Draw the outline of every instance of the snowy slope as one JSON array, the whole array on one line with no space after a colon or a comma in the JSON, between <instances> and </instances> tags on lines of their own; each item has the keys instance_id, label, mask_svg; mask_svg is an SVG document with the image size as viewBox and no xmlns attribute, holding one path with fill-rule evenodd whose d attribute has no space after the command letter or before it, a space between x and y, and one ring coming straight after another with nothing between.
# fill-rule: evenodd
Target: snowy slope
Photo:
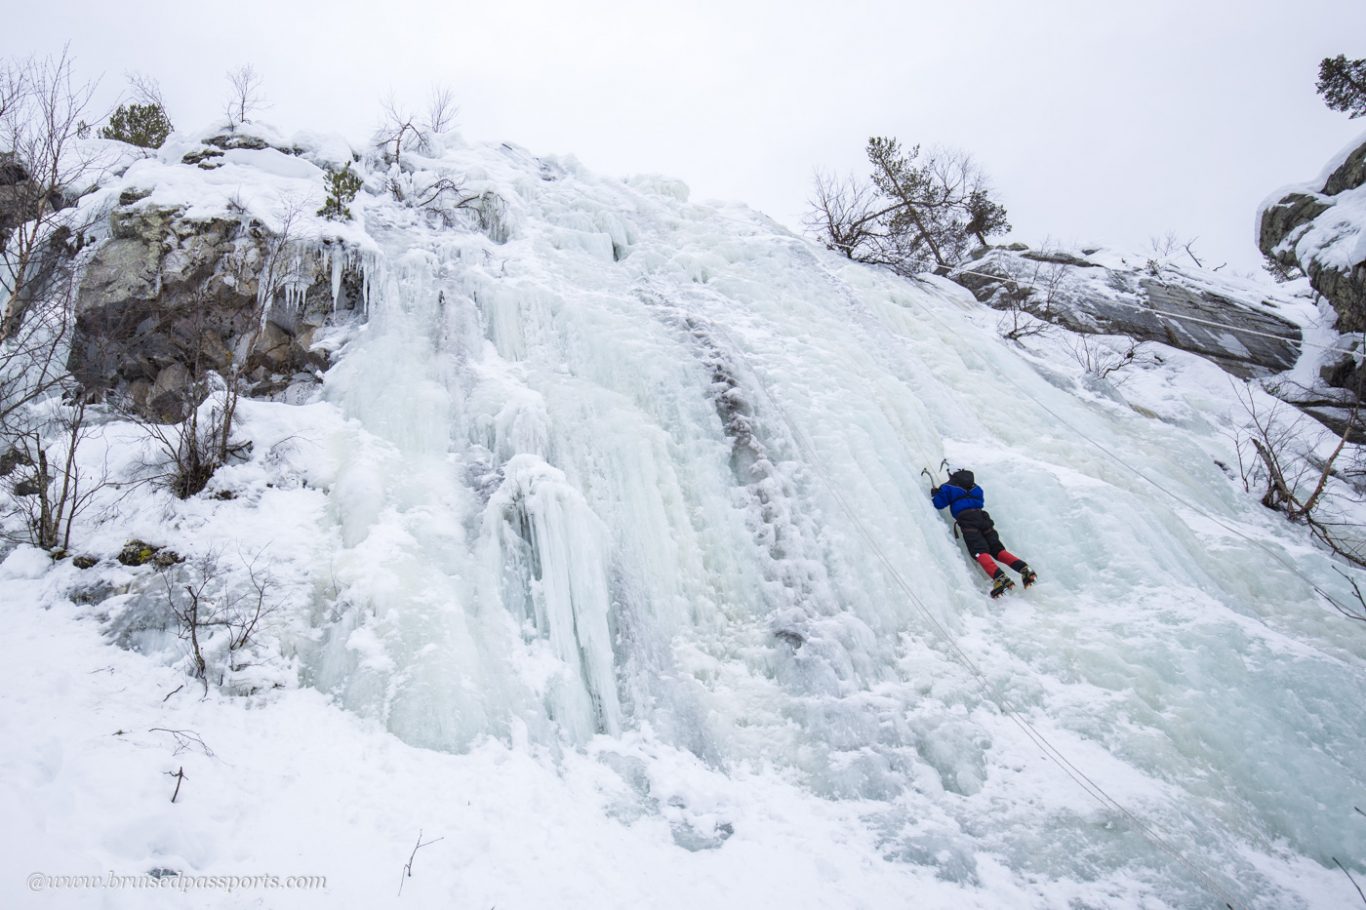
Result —
<instances>
[{"instance_id":1,"label":"snowy slope","mask_svg":"<svg viewBox=\"0 0 1366 910\"><path fill-rule=\"evenodd\" d=\"M441 840L417 852L402 898L420 906L1049 907L1328 907L1356 899L1331 857L1366 875L1366 817L1351 810L1363 790L1365 638L1313 589L1351 599L1329 556L1263 508L1214 462L1229 461L1238 390L1213 365L1177 351L1124 386L1092 381L1046 340L1024 349L997 337L995 316L948 282L910 283L836 259L743 207L688 202L686 188L664 179L601 180L574 162L450 138L400 179L419 186L445 174L502 202L461 223L367 192L345 234L367 276L370 322L350 336L316 403L243 405L254 454L213 481L236 498L179 502L143 488L84 530L84 549L109 555L131 535L244 563L265 553L279 607L253 666L220 677L229 694L186 686L184 643L140 618L156 611L154 570L101 567L86 574L22 547L0 564L0 590L13 624L3 643L4 888L33 873L325 874L326 894L191 891L190 906L371 906L391 900L418 833ZM1004 601L987 600L984 579L928 502L922 468L945 460L974 468L1007 543L1041 572L1042 585ZM177 163L181 148L122 177L207 207L232 195L262 210L322 182L270 150L242 151L208 174ZM142 906L145 893L48 892L44 906ZM125 425L103 427L116 472L136 462ZM122 593L85 607L69 600L102 572ZM174 737L151 729L194 730L210 748L176 752ZM99 643L102 630L140 649L135 655ZM189 777L175 806L167 801L179 766Z\"/></svg>"}]
</instances>

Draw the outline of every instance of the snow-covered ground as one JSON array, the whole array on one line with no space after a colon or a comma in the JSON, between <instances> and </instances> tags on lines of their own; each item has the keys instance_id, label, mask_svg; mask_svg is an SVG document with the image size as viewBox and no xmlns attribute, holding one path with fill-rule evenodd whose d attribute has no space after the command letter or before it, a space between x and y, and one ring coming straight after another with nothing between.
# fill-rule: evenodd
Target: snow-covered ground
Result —
<instances>
[{"instance_id":1,"label":"snow-covered ground","mask_svg":"<svg viewBox=\"0 0 1366 910\"><path fill-rule=\"evenodd\" d=\"M1240 386L1211 364L1177 351L1102 382L1085 375L1060 332L1014 344L998 337L997 315L948 282L911 283L841 260L743 207L688 201L686 188L665 178L599 179L574 162L447 138L399 178L412 191L444 174L503 200L482 218L406 207L377 191L363 194L342 234L367 274L370 321L348 334L316 402L242 404L252 454L187 503L147 485L117 490L79 528L77 551L110 557L131 537L171 546L189 559L167 577L107 561L87 571L20 547L0 563L0 794L6 809L0 879L11 906L146 906L146 892L105 887L26 893L29 874L231 876L327 876L326 890L191 889L187 906L808 907L1322 907L1351 905L1357 892L1332 859L1365 876L1366 634L1314 590L1352 601L1340 564L1243 490L1229 429L1241 417ZM239 151L208 173L178 163L176 144L109 185L159 188L144 204L243 205L265 219L289 197L321 204L321 169L272 149ZM928 498L922 468L972 467L1008 545L1040 571L1041 585L998 602ZM210 641L210 692L188 678L185 645L164 613L167 590L208 577L224 603L266 580L271 614L247 652ZM109 420L84 455L126 479L150 458L130 424ZM321 162L344 160L334 144L298 139ZM304 237L338 232L329 223L308 222Z\"/></svg>"}]
</instances>

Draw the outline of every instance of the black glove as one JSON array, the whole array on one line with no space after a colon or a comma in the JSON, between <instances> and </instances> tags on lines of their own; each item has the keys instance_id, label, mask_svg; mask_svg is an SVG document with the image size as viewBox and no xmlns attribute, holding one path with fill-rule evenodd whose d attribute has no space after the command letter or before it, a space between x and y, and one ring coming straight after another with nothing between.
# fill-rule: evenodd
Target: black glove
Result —
<instances>
[{"instance_id":1,"label":"black glove","mask_svg":"<svg viewBox=\"0 0 1366 910\"><path fill-rule=\"evenodd\" d=\"M930 490L931 497L937 495L941 487L936 486L932 486Z\"/></svg>"}]
</instances>

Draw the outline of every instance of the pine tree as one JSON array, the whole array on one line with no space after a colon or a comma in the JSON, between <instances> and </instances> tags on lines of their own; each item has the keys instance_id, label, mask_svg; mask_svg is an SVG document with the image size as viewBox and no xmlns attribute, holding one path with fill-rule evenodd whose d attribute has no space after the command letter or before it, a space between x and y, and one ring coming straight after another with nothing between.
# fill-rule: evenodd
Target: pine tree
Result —
<instances>
[{"instance_id":1,"label":"pine tree","mask_svg":"<svg viewBox=\"0 0 1366 910\"><path fill-rule=\"evenodd\" d=\"M317 214L331 220L350 220L352 216L348 204L353 201L363 184L361 177L352 171L349 164L339 171L329 171L326 180L328 194L324 204Z\"/></svg>"},{"instance_id":2,"label":"pine tree","mask_svg":"<svg viewBox=\"0 0 1366 910\"><path fill-rule=\"evenodd\" d=\"M1320 64L1317 91L1331 110L1348 112L1350 118L1366 116L1366 59L1348 60L1343 54L1333 58L1324 58Z\"/></svg>"},{"instance_id":3,"label":"pine tree","mask_svg":"<svg viewBox=\"0 0 1366 910\"><path fill-rule=\"evenodd\" d=\"M160 147L172 131L173 127L164 109L158 104L131 104L119 106L110 118L109 125L101 130L101 137L128 143L139 147L151 149Z\"/></svg>"},{"instance_id":4,"label":"pine tree","mask_svg":"<svg viewBox=\"0 0 1366 910\"><path fill-rule=\"evenodd\" d=\"M1004 206L990 199L985 190L977 189L970 193L965 204L969 219L963 230L975 237L981 245L986 246L989 235L1008 233L1011 229Z\"/></svg>"}]
</instances>

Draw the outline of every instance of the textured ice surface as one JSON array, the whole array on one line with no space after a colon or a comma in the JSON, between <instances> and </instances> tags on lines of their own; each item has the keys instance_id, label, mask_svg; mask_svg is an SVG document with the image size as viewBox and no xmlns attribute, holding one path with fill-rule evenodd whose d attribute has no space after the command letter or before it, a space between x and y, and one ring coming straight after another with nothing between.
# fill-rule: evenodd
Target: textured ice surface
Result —
<instances>
[{"instance_id":1,"label":"textured ice surface","mask_svg":"<svg viewBox=\"0 0 1366 910\"><path fill-rule=\"evenodd\" d=\"M498 194L504 234L436 230L400 208L371 209L366 223L382 252L371 267L371 324L328 378L327 397L355 421L364 444L348 444L330 505L342 542L344 609L306 660L315 683L413 743L461 751L485 734L583 746L596 735L641 729L723 771L754 765L784 769L817 795L870 802L883 859L934 866L950 882L979 883L981 856L1025 880L1090 883L1114 902L1202 906L1217 888L1252 906L1308 905L1333 874L1329 856L1366 857L1366 828L1349 807L1363 785L1362 638L1313 592L1305 577L1343 595L1329 560L1267 514L1215 465L1232 391L1163 393L1184 420L1164 424L1037 366L965 313L966 294L938 283L918 286L839 261L745 209L693 204L667 183L612 183L511 148L452 151L447 162ZM986 600L984 581L927 501L921 469L946 459L975 468L1008 544L1039 569L1042 585L1005 603ZM1164 842L1159 848L1123 812L1094 802L1000 712L1005 703ZM685 847L712 847L720 821L673 823ZM969 673L935 627L940 625L985 676ZM1104 450L1160 480L1169 497ZM913 587L914 601L897 584L888 565Z\"/></svg>"}]
</instances>

